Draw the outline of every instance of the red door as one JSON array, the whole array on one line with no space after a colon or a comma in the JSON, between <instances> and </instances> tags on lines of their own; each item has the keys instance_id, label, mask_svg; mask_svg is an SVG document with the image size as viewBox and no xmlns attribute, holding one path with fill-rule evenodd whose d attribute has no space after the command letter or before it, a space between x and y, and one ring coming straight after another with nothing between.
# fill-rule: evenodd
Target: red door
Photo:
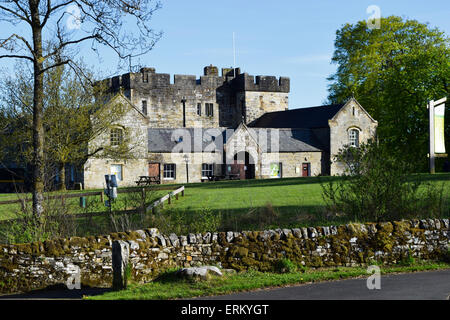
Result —
<instances>
[{"instance_id":1,"label":"red door","mask_svg":"<svg viewBox=\"0 0 450 320\"><path fill-rule=\"evenodd\" d=\"M307 177L310 176L310 163L303 163L302 166L302 175L303 177Z\"/></svg>"}]
</instances>

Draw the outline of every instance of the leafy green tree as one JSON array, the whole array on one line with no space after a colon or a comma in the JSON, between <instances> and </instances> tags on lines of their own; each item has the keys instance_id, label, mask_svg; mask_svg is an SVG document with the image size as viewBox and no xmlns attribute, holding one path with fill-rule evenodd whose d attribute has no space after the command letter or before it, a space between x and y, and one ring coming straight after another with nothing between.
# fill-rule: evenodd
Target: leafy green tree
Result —
<instances>
[{"instance_id":1,"label":"leafy green tree","mask_svg":"<svg viewBox=\"0 0 450 320\"><path fill-rule=\"evenodd\" d=\"M329 77L329 103L342 103L353 95L379 123L378 132L380 142L387 145L393 150L400 150L415 162L415 171L426 170L428 147L428 112L426 105L428 100L436 100L449 95L450 61L449 39L443 32L414 20L404 20L399 17L391 16L381 19L380 29L369 29L365 21L361 21L355 24L346 24L336 32L335 50L332 60L337 66L337 72ZM446 137L450 132L448 117L446 115ZM447 138L447 150L450 142Z\"/></svg>"}]
</instances>

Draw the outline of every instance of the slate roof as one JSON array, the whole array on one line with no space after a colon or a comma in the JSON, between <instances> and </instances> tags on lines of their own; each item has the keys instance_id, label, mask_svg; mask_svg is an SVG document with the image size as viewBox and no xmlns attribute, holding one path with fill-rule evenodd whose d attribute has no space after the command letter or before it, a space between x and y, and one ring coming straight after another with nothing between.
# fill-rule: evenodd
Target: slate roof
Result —
<instances>
[{"instance_id":1,"label":"slate roof","mask_svg":"<svg viewBox=\"0 0 450 320\"><path fill-rule=\"evenodd\" d=\"M264 141L257 141L264 150L267 146L267 152L310 152L321 151L320 145L315 136L309 129L276 128L277 129L269 128L249 128L250 131L254 131L257 137L267 137L267 142L264 147ZM279 143L278 147L274 144L272 143L272 139L278 137ZM262 131L266 132L261 135Z\"/></svg>"},{"instance_id":2,"label":"slate roof","mask_svg":"<svg viewBox=\"0 0 450 320\"><path fill-rule=\"evenodd\" d=\"M148 152L173 152L175 148L199 152L200 146L196 147L194 142L199 140L194 139L194 135L201 135L201 150L209 152L214 149L219 152L223 152L223 146L232 136L233 130L228 131L226 128L204 128L200 129L188 128L169 129L153 128L148 128ZM269 128L249 128L249 130L256 140L262 149L268 152L310 152L321 151L319 143L313 133L308 129L293 129L289 128L277 129L276 132ZM272 143L272 139L279 136L279 147ZM182 136L183 141L178 140Z\"/></svg>"},{"instance_id":3,"label":"slate roof","mask_svg":"<svg viewBox=\"0 0 450 320\"><path fill-rule=\"evenodd\" d=\"M201 128L197 129L191 128L173 128L168 129L162 128L148 128L148 152L172 152L176 146L180 147L183 143L185 151L188 147L191 151L199 151L200 148L200 143L198 142L199 146L195 145L195 142L200 140L194 139L195 135L201 135L202 139L201 141L201 150L204 151L206 150L211 151L216 145L216 149L221 151L223 150L224 136L224 128ZM178 140L182 136L182 141Z\"/></svg>"},{"instance_id":4,"label":"slate roof","mask_svg":"<svg viewBox=\"0 0 450 320\"><path fill-rule=\"evenodd\" d=\"M336 104L334 105L329 105L305 108L301 108L290 110L266 113L252 123L249 127L272 128L321 128L328 127L328 120L334 117L334 116L345 104Z\"/></svg>"}]
</instances>

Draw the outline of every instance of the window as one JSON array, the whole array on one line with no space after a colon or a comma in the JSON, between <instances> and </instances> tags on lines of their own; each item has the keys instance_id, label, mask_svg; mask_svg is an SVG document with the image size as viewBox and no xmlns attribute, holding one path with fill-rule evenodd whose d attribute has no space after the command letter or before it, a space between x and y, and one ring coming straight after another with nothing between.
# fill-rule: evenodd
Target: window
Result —
<instances>
[{"instance_id":1,"label":"window","mask_svg":"<svg viewBox=\"0 0 450 320\"><path fill-rule=\"evenodd\" d=\"M206 163L202 164L202 178L206 178L213 175L213 169L214 165L212 164L204 164Z\"/></svg>"},{"instance_id":2,"label":"window","mask_svg":"<svg viewBox=\"0 0 450 320\"><path fill-rule=\"evenodd\" d=\"M355 147L359 147L359 131L356 129L351 129L349 132L349 142L350 146Z\"/></svg>"},{"instance_id":3,"label":"window","mask_svg":"<svg viewBox=\"0 0 450 320\"><path fill-rule=\"evenodd\" d=\"M117 181L122 181L123 179L123 166L120 164L112 164L110 170L111 174L116 176Z\"/></svg>"},{"instance_id":4,"label":"window","mask_svg":"<svg viewBox=\"0 0 450 320\"><path fill-rule=\"evenodd\" d=\"M147 115L148 111L147 110L147 102L146 100L142 100L142 113L145 115Z\"/></svg>"},{"instance_id":5,"label":"window","mask_svg":"<svg viewBox=\"0 0 450 320\"><path fill-rule=\"evenodd\" d=\"M200 116L201 116L201 103L198 103L197 106L197 115Z\"/></svg>"},{"instance_id":6,"label":"window","mask_svg":"<svg viewBox=\"0 0 450 320\"><path fill-rule=\"evenodd\" d=\"M115 129L111 129L110 138L111 147L112 146L117 146L121 144L123 140L123 130L119 128L113 128Z\"/></svg>"},{"instance_id":7,"label":"window","mask_svg":"<svg viewBox=\"0 0 450 320\"><path fill-rule=\"evenodd\" d=\"M164 164L164 168L163 175L164 179L168 180L172 180L175 179L176 173L176 168L175 164Z\"/></svg>"},{"instance_id":8,"label":"window","mask_svg":"<svg viewBox=\"0 0 450 320\"><path fill-rule=\"evenodd\" d=\"M211 103L206 103L205 106L205 112L206 116L211 117L213 117L213 104Z\"/></svg>"}]
</instances>

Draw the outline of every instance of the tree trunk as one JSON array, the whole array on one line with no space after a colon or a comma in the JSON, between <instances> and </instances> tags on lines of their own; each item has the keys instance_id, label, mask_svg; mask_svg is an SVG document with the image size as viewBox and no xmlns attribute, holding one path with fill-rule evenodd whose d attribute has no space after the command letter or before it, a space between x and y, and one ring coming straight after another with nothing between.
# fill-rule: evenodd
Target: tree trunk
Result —
<instances>
[{"instance_id":1,"label":"tree trunk","mask_svg":"<svg viewBox=\"0 0 450 320\"><path fill-rule=\"evenodd\" d=\"M63 162L59 167L59 183L58 190L61 191L66 191L65 167L65 165Z\"/></svg>"},{"instance_id":2,"label":"tree trunk","mask_svg":"<svg viewBox=\"0 0 450 320\"><path fill-rule=\"evenodd\" d=\"M33 170L32 196L33 200L33 214L36 223L39 223L40 219L44 212L44 199L43 195L44 189L44 140L43 117L43 62L42 39L42 29L40 25L39 6L39 1L35 0L30 0L30 10L32 22L33 45L34 61L34 86L33 109L33 158L32 162Z\"/></svg>"}]
</instances>

